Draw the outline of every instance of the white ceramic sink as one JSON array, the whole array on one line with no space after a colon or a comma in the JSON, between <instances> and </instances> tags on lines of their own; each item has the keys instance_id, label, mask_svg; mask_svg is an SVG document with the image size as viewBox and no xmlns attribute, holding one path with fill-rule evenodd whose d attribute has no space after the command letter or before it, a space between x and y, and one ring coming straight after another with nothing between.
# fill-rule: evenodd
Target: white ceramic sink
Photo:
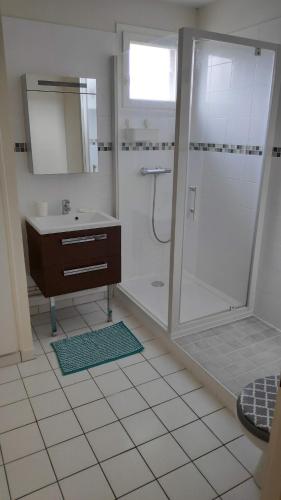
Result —
<instances>
[{"instance_id":1,"label":"white ceramic sink","mask_svg":"<svg viewBox=\"0 0 281 500\"><path fill-rule=\"evenodd\" d=\"M40 217L26 217L26 219L33 228L41 235L48 234L87 229L93 229L103 227L115 226L120 225L120 221L112 216L99 212L95 212L83 213L78 212L74 213L70 213L65 215L59 215Z\"/></svg>"}]
</instances>

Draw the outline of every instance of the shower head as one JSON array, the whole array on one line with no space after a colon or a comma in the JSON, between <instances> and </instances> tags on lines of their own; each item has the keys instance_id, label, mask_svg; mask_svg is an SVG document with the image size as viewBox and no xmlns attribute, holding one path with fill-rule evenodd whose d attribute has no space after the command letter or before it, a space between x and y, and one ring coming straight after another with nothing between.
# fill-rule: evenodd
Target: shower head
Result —
<instances>
[{"instance_id":1,"label":"shower head","mask_svg":"<svg viewBox=\"0 0 281 500\"><path fill-rule=\"evenodd\" d=\"M142 175L153 175L166 174L171 173L171 169L167 168L156 167L154 168L146 168L144 167L140 169L141 176Z\"/></svg>"}]
</instances>

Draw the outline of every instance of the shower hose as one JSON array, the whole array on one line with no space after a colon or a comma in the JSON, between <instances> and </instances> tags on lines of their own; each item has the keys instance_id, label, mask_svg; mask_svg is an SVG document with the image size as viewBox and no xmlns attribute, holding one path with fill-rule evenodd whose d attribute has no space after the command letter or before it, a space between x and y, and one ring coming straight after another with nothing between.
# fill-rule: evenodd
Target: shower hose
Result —
<instances>
[{"instance_id":1,"label":"shower hose","mask_svg":"<svg viewBox=\"0 0 281 500\"><path fill-rule=\"evenodd\" d=\"M154 174L154 182L153 199L152 218L152 228L154 236L159 243L166 244L170 242L171 240L170 238L166 240L162 240L157 234L155 222L155 208L156 200L157 182L157 174Z\"/></svg>"}]
</instances>

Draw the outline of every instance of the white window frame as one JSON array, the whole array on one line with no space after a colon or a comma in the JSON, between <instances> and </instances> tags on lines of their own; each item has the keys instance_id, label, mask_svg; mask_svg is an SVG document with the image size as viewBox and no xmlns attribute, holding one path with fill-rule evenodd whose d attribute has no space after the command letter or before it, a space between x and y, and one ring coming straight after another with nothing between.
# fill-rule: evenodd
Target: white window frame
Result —
<instances>
[{"instance_id":1,"label":"white window frame","mask_svg":"<svg viewBox=\"0 0 281 500\"><path fill-rule=\"evenodd\" d=\"M123 106L126 108L142 108L175 110L176 105L176 101L164 101L136 99L131 99L129 96L129 85L130 81L129 68L129 53L130 43L133 42L165 48L177 48L178 34L164 31L144 30L142 32L133 30L135 31L122 31L123 67L122 82Z\"/></svg>"}]
</instances>

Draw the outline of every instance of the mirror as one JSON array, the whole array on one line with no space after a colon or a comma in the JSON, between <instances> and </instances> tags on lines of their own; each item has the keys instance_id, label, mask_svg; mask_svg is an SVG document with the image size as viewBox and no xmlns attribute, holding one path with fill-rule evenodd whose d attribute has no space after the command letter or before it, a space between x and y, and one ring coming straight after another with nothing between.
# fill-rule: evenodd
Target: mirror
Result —
<instances>
[{"instance_id":1,"label":"mirror","mask_svg":"<svg viewBox=\"0 0 281 500\"><path fill-rule=\"evenodd\" d=\"M97 115L96 96L96 80L88 78L55 76L24 75L24 95L27 124L28 146L31 171L35 174L52 174L89 173L98 171Z\"/></svg>"}]
</instances>

